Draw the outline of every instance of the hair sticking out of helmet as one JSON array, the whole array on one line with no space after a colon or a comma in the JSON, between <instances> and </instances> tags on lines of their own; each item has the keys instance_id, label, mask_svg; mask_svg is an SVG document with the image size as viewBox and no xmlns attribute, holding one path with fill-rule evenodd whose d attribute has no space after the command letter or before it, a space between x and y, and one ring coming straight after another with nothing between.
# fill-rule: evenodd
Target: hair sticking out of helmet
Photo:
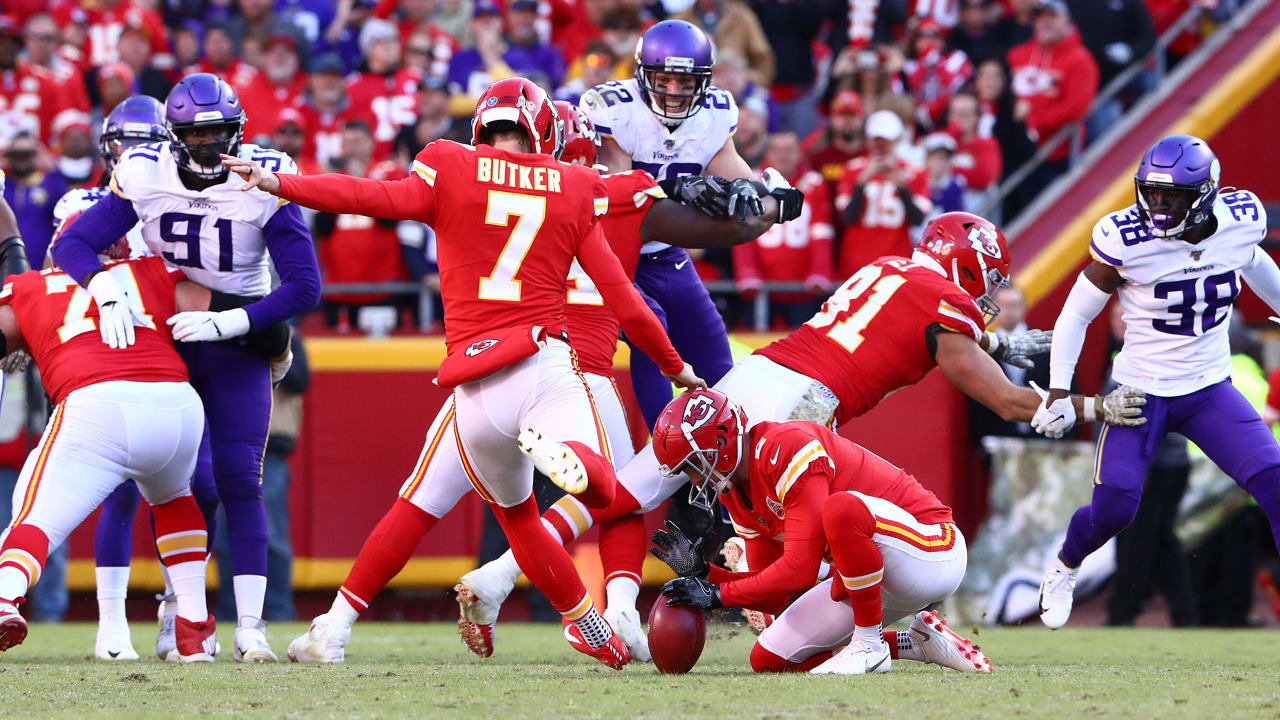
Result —
<instances>
[{"instance_id":1,"label":"hair sticking out of helmet","mask_svg":"<svg viewBox=\"0 0 1280 720\"><path fill-rule=\"evenodd\" d=\"M533 82L524 78L514 77L498 81L489 87L480 97L472 121L472 145L487 144L489 132L519 128L527 135L531 152L551 155L558 158L563 147L564 135L563 120L545 91Z\"/></svg>"},{"instance_id":2,"label":"hair sticking out of helmet","mask_svg":"<svg viewBox=\"0 0 1280 720\"><path fill-rule=\"evenodd\" d=\"M688 471L698 480L690 497L691 504L711 511L714 507L712 494L724 494L732 488L732 476L743 459L747 424L745 412L722 393L713 389L685 392L668 404L655 424L652 446L662 474L669 476Z\"/></svg>"},{"instance_id":3,"label":"hair sticking out of helmet","mask_svg":"<svg viewBox=\"0 0 1280 720\"><path fill-rule=\"evenodd\" d=\"M1195 136L1176 134L1164 137L1151 146L1143 156L1134 178L1137 209L1141 220L1155 237L1176 238L1210 220L1213 214L1213 204L1219 189L1220 163L1205 141Z\"/></svg>"},{"instance_id":4,"label":"hair sticking out of helmet","mask_svg":"<svg viewBox=\"0 0 1280 720\"><path fill-rule=\"evenodd\" d=\"M217 180L225 176L227 169L221 165L220 154L236 155L239 151L246 117L235 91L225 80L208 73L196 73L185 77L171 90L165 104L166 127L172 137L170 147L180 169L204 180Z\"/></svg>"},{"instance_id":5,"label":"hair sticking out of helmet","mask_svg":"<svg viewBox=\"0 0 1280 720\"><path fill-rule=\"evenodd\" d=\"M928 223L922 233L920 244L913 255L913 261L932 268L946 277L972 297L989 323L999 314L999 307L992 298L995 291L1009 285L1010 265L1007 241L1001 231L993 223L975 214L964 212L950 212L938 216Z\"/></svg>"},{"instance_id":6,"label":"hair sticking out of helmet","mask_svg":"<svg viewBox=\"0 0 1280 720\"><path fill-rule=\"evenodd\" d=\"M705 32L691 23L681 20L665 20L646 30L637 43L635 54L635 77L651 110L668 124L678 124L696 113L703 107L704 97L710 85L715 59L714 45Z\"/></svg>"},{"instance_id":7,"label":"hair sticking out of helmet","mask_svg":"<svg viewBox=\"0 0 1280 720\"><path fill-rule=\"evenodd\" d=\"M555 101L555 106L564 123L564 146L559 159L567 163L583 165L589 167L595 165L601 142L590 119L577 107L565 101Z\"/></svg>"},{"instance_id":8,"label":"hair sticking out of helmet","mask_svg":"<svg viewBox=\"0 0 1280 720\"><path fill-rule=\"evenodd\" d=\"M103 121L99 142L99 149L109 172L125 152L135 146L162 142L170 138L166 126L164 106L156 99L146 95L134 95L119 103Z\"/></svg>"}]
</instances>

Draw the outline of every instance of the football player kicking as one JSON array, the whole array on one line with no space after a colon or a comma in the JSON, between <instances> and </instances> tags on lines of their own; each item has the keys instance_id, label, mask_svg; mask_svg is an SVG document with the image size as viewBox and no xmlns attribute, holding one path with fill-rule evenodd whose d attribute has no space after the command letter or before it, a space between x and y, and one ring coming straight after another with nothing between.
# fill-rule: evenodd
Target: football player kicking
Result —
<instances>
[{"instance_id":1,"label":"football player kicking","mask_svg":"<svg viewBox=\"0 0 1280 720\"><path fill-rule=\"evenodd\" d=\"M1049 334L1037 331L1012 337L985 332L986 317L998 311L989 295L1007 283L1009 263L1005 238L990 222L969 213L947 213L929 222L913 258L884 257L866 266L837 289L820 312L788 336L739 361L715 386L745 409L748 422L799 420L838 425L866 412L893 390L919 381L936 366L963 392L1010 420L1031 421L1040 399L1031 388L1013 386L993 358L1030 367L1029 355L1049 349ZM604 509L586 508L565 497L544 515L559 541L569 542L593 525L652 511L689 481L682 474L661 474L651 444L618 471L619 487L613 504ZM608 587L610 613L639 618L634 606L646 546L642 529L631 531L639 541L601 547ZM503 556L464 576L464 583L477 595L485 617L494 619L521 572L511 556ZM1115 423L1141 424L1141 392L1122 387L1105 397L1072 397L1077 416ZM690 500L710 512L716 512L712 485L695 486Z\"/></svg>"},{"instance_id":2,"label":"football player kicking","mask_svg":"<svg viewBox=\"0 0 1280 720\"><path fill-rule=\"evenodd\" d=\"M543 529L532 493L533 467L591 507L610 503L617 488L607 444L589 390L575 367L564 329L564 305L570 269L575 257L631 338L660 361L663 372L684 388L704 385L676 352L606 244L597 219L609 209L608 191L596 171L556 161L563 138L563 123L548 96L533 83L520 77L495 82L481 97L472 121L474 146L439 140L430 144L415 158L411 177L390 182L339 175L277 176L251 161L225 156L226 165L247 178L246 189L255 187L319 210L423 221L436 229L445 309L447 354L436 380L455 391L435 423L452 428L451 437L431 436L419 463L427 476L440 461L434 456L441 444L452 444L468 480L494 510L512 548L533 582L565 618L565 633L574 648L618 669L631 659L627 647L595 609L566 551ZM411 528L390 523L386 531L403 532Z\"/></svg>"},{"instance_id":3,"label":"football player kicking","mask_svg":"<svg viewBox=\"0 0 1280 720\"><path fill-rule=\"evenodd\" d=\"M296 174L296 167L287 154L241 142L245 116L233 87L212 74L199 73L186 76L171 90L165 105L165 119L171 140L128 150L112 173L110 191L68 227L53 248L54 262L90 291L101 312L105 339L114 347L131 345L136 317L131 314L125 291L102 267L95 251L124 236L141 221L143 238L152 252L196 281L221 293L211 312L180 313L169 320L195 387L205 403L215 488L226 513L238 620L232 656L238 661L264 662L277 660L266 639L262 611L266 584L267 528L261 488L261 465L270 419L272 373L287 369L287 362L273 367L261 353L237 339L251 332L266 330L316 305L320 297L320 277L310 233L298 207L260 193L246 194L221 164L221 153L237 154L272 167L276 172ZM167 619L157 642L157 654L167 656L172 640ZM269 264L273 265L282 283L272 291Z\"/></svg>"},{"instance_id":4,"label":"football player kicking","mask_svg":"<svg viewBox=\"0 0 1280 720\"><path fill-rule=\"evenodd\" d=\"M176 352L166 322L177 309L202 310L208 307L211 293L189 281L159 258L148 257L105 264L113 279L126 290L137 322L134 344L113 350L101 341L108 332L89 293L57 268L27 272L10 279L0 294L0 354L29 350L56 407L40 442L27 458L15 490L16 513L0 545L0 653L24 641L28 626L17 610L28 588L38 580L47 556L120 484L131 477L152 506L158 554L174 587L176 610L176 661L212 662L216 644L214 621L205 601L206 525L188 487L205 426L201 400L187 380L188 370ZM128 258L128 245L121 240L109 253Z\"/></svg>"},{"instance_id":5,"label":"football player kicking","mask_svg":"<svg viewBox=\"0 0 1280 720\"><path fill-rule=\"evenodd\" d=\"M671 402L654 428L653 447L664 474L686 473L697 487L713 487L744 539L751 572L735 573L709 566L698 548L670 524L673 532L656 531L654 552L681 575L662 588L668 604L710 609L727 606L774 612L787 608L759 637L750 655L751 668L758 672L807 671L820 674L862 674L888 671L896 658L929 662L968 672L991 672L991 663L979 649L947 628L945 621L925 608L950 596L963 580L967 561L965 541L946 506L908 474L828 428L810 422L758 422L748 430L748 417L725 394L711 390L683 394ZM884 631L881 625L914 615L907 632ZM825 556L835 569L832 577L813 586ZM791 595L805 593L788 607Z\"/></svg>"},{"instance_id":6,"label":"football player kicking","mask_svg":"<svg viewBox=\"0 0 1280 720\"><path fill-rule=\"evenodd\" d=\"M1089 323L1118 291L1125 328L1123 346L1114 363L1114 380L1146 391L1145 426L1105 428L1098 440L1092 500L1073 515L1061 551L1048 562L1040 593L1040 618L1050 629L1064 626L1071 612L1077 570L1084 559L1131 523L1138 508L1145 476L1154 451L1167 432L1182 433L1255 498L1267 517L1280 547L1280 446L1257 412L1232 384L1228 327L1242 276L1274 312L1280 313L1280 269L1259 245L1268 234L1264 206L1252 192L1226 187L1219 193L1220 162L1202 139L1186 135L1169 135L1148 148L1135 175L1136 204L1104 217L1094 226L1090 248L1093 261L1079 276L1056 323L1050 362L1050 391L1033 423L1040 432L1058 435L1074 420L1074 409L1061 400L1069 387Z\"/></svg>"},{"instance_id":7,"label":"football player kicking","mask_svg":"<svg viewBox=\"0 0 1280 720\"><path fill-rule=\"evenodd\" d=\"M404 567L424 535L471 489L452 442L451 405L446 404L428 433L422 456L402 487L399 497L363 545L329 612L315 618L308 631L290 643L289 658L304 662L343 662L352 624L382 588ZM600 221L608 243L629 276L634 272L644 237L677 236L692 244L743 243L763 233L778 216L777 198L764 197L764 214L741 221L711 217L670 200L647 171L635 170L603 176L610 207ZM618 341L619 321L576 260L571 266L565 311L570 340L598 413L615 468L635 455L625 413L613 379L612 364ZM633 658L648 661L649 653L635 604L642 554L632 563L632 547L644 548L645 532L641 517L627 513L602 527L601 551L609 567L626 566L607 577L608 604L603 616L629 647ZM497 606L483 602L489 588L472 587L465 575L456 588L461 614L459 630L466 645L483 658L492 655ZM592 167L600 144L590 122L580 110L560 101L555 105L565 120L565 143L559 159L571 164ZM569 522L579 532L591 526L593 510L571 494L557 502L558 512L543 518L557 533ZM779 196L797 214L803 198L793 191ZM518 578L522 572L510 552L502 558Z\"/></svg>"}]
</instances>

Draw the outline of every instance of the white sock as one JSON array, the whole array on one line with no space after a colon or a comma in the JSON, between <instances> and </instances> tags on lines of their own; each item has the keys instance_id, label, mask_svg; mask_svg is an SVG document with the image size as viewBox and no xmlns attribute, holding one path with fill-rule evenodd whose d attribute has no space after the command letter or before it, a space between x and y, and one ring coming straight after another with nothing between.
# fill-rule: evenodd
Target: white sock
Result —
<instances>
[{"instance_id":1,"label":"white sock","mask_svg":"<svg viewBox=\"0 0 1280 720\"><path fill-rule=\"evenodd\" d=\"M349 629L359 617L359 611L354 607L350 603L341 592L338 592L332 605L327 614L331 620Z\"/></svg>"},{"instance_id":2,"label":"white sock","mask_svg":"<svg viewBox=\"0 0 1280 720\"><path fill-rule=\"evenodd\" d=\"M923 654L909 631L896 631L896 642L898 655L899 659L918 661L924 661Z\"/></svg>"},{"instance_id":3,"label":"white sock","mask_svg":"<svg viewBox=\"0 0 1280 720\"><path fill-rule=\"evenodd\" d=\"M617 576L607 582L606 587L606 607L612 609L635 610L640 587L631 576Z\"/></svg>"},{"instance_id":4,"label":"white sock","mask_svg":"<svg viewBox=\"0 0 1280 720\"><path fill-rule=\"evenodd\" d=\"M0 598L12 601L25 596L28 589L28 582L26 574L17 568L12 566L0 567Z\"/></svg>"},{"instance_id":5,"label":"white sock","mask_svg":"<svg viewBox=\"0 0 1280 720\"><path fill-rule=\"evenodd\" d=\"M177 607L177 614L192 623L204 623L209 617L207 606L205 581L207 560L181 562L168 568Z\"/></svg>"},{"instance_id":6,"label":"white sock","mask_svg":"<svg viewBox=\"0 0 1280 720\"><path fill-rule=\"evenodd\" d=\"M95 567L96 593L99 616L99 626L127 625L125 606L130 570L130 566L117 566L115 567Z\"/></svg>"},{"instance_id":7,"label":"white sock","mask_svg":"<svg viewBox=\"0 0 1280 720\"><path fill-rule=\"evenodd\" d=\"M251 617L256 621L261 620L267 579L265 576L255 575L234 575L233 580L233 586L238 618Z\"/></svg>"},{"instance_id":8,"label":"white sock","mask_svg":"<svg viewBox=\"0 0 1280 720\"><path fill-rule=\"evenodd\" d=\"M591 608L583 617L574 622L589 646L594 649L598 648L610 640L613 634L609 625L598 613L595 609Z\"/></svg>"},{"instance_id":9,"label":"white sock","mask_svg":"<svg viewBox=\"0 0 1280 720\"><path fill-rule=\"evenodd\" d=\"M878 645L884 643L882 625L878 624L875 626L855 626L853 637L854 641L861 641Z\"/></svg>"},{"instance_id":10,"label":"white sock","mask_svg":"<svg viewBox=\"0 0 1280 720\"><path fill-rule=\"evenodd\" d=\"M512 552L508 550L499 557L491 561L486 565L506 581L508 585L514 585L517 580L522 576L523 572L516 561Z\"/></svg>"}]
</instances>

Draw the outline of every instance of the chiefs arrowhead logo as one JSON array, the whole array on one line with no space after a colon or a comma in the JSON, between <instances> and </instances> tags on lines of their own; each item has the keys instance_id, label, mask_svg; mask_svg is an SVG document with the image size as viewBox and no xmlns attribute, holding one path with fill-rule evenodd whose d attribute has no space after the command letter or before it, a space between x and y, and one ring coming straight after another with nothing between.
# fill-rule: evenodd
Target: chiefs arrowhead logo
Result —
<instances>
[{"instance_id":1,"label":"chiefs arrowhead logo","mask_svg":"<svg viewBox=\"0 0 1280 720\"><path fill-rule=\"evenodd\" d=\"M691 399L686 406L685 412L682 421L682 431L691 432L705 424L714 416L714 401L712 397L705 395L699 395Z\"/></svg>"},{"instance_id":2,"label":"chiefs arrowhead logo","mask_svg":"<svg viewBox=\"0 0 1280 720\"><path fill-rule=\"evenodd\" d=\"M500 340L492 339L478 341L472 344L465 350L465 354L469 357L474 357L498 344Z\"/></svg>"},{"instance_id":3,"label":"chiefs arrowhead logo","mask_svg":"<svg viewBox=\"0 0 1280 720\"><path fill-rule=\"evenodd\" d=\"M972 248L981 253L994 258L1000 259L1002 255L997 236L990 228L980 225L973 225L967 236Z\"/></svg>"}]
</instances>

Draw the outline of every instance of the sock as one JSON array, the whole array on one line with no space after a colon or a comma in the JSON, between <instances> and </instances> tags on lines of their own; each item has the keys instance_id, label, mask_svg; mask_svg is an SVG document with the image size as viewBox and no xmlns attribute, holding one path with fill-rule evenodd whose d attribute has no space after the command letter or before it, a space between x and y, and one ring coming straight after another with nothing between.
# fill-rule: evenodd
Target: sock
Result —
<instances>
[{"instance_id":1,"label":"sock","mask_svg":"<svg viewBox=\"0 0 1280 720\"><path fill-rule=\"evenodd\" d=\"M605 577L607 590L617 580L624 581L620 587L630 586L638 593L644 561L649 545L649 540L643 516L637 513L639 505L627 490L619 484L614 502L606 509L611 518L601 521L599 552ZM635 595L631 594L629 605L634 608Z\"/></svg>"},{"instance_id":2,"label":"sock","mask_svg":"<svg viewBox=\"0 0 1280 720\"><path fill-rule=\"evenodd\" d=\"M130 567L126 565L121 567L95 567L96 593L99 616L99 627L126 624L126 607L125 603L130 573Z\"/></svg>"},{"instance_id":3,"label":"sock","mask_svg":"<svg viewBox=\"0 0 1280 720\"><path fill-rule=\"evenodd\" d=\"M806 672L811 669L831 658L834 653L830 650L820 652L799 662L793 662L775 654L765 648L757 641L750 652L750 666L754 672Z\"/></svg>"},{"instance_id":4,"label":"sock","mask_svg":"<svg viewBox=\"0 0 1280 720\"><path fill-rule=\"evenodd\" d=\"M364 543L353 565L339 591L357 615L367 609L371 601L392 578L402 570L424 535L435 525L438 519L403 498L398 498L379 521Z\"/></svg>"},{"instance_id":5,"label":"sock","mask_svg":"<svg viewBox=\"0 0 1280 720\"><path fill-rule=\"evenodd\" d=\"M1095 485L1090 504L1079 508L1071 518L1061 552L1062 561L1069 567L1078 568L1085 558L1129 525L1137 511L1139 500L1105 485Z\"/></svg>"},{"instance_id":6,"label":"sock","mask_svg":"<svg viewBox=\"0 0 1280 720\"><path fill-rule=\"evenodd\" d=\"M594 525L593 511L580 500L581 496L565 495L556 501L542 516L543 522L551 533L560 541L562 545L566 545L584 533Z\"/></svg>"},{"instance_id":7,"label":"sock","mask_svg":"<svg viewBox=\"0 0 1280 720\"><path fill-rule=\"evenodd\" d=\"M24 523L10 529L0 549L0 599L14 601L25 596L28 588L39 580L49 551L49 541L44 532L35 526Z\"/></svg>"},{"instance_id":8,"label":"sock","mask_svg":"<svg viewBox=\"0 0 1280 720\"><path fill-rule=\"evenodd\" d=\"M342 592L338 592L327 614L330 619L344 627L350 628L358 618L362 609L357 609Z\"/></svg>"},{"instance_id":9,"label":"sock","mask_svg":"<svg viewBox=\"0 0 1280 720\"><path fill-rule=\"evenodd\" d=\"M588 605L587 611L577 619L572 621L578 629L589 646L594 649L600 647L611 639L614 633L608 623L598 614L593 605ZM590 603L589 596L585 600Z\"/></svg>"},{"instance_id":10,"label":"sock","mask_svg":"<svg viewBox=\"0 0 1280 720\"><path fill-rule=\"evenodd\" d=\"M606 607L636 610L636 604L640 587L638 582L632 577L628 575L620 575L606 581Z\"/></svg>"},{"instance_id":11,"label":"sock","mask_svg":"<svg viewBox=\"0 0 1280 720\"><path fill-rule=\"evenodd\" d=\"M168 582L172 587L176 602L178 615L192 622L201 623L208 619L205 586L208 551L208 538L202 515L194 498L189 493L164 504L153 506L152 516L155 527L157 549L161 560L167 571Z\"/></svg>"},{"instance_id":12,"label":"sock","mask_svg":"<svg viewBox=\"0 0 1280 720\"><path fill-rule=\"evenodd\" d=\"M576 441L565 441L563 444L571 448L582 463L588 477L587 489L575 496L586 506L593 508L605 508L613 502L618 486L615 471L611 462L601 454L594 451L584 444Z\"/></svg>"},{"instance_id":13,"label":"sock","mask_svg":"<svg viewBox=\"0 0 1280 720\"><path fill-rule=\"evenodd\" d=\"M496 516L503 529L517 562L531 581L547 598L555 609L572 622L591 607L591 601L571 559L563 547L543 527L535 501L531 495L523 503L510 507L492 506Z\"/></svg>"},{"instance_id":14,"label":"sock","mask_svg":"<svg viewBox=\"0 0 1280 720\"><path fill-rule=\"evenodd\" d=\"M885 643L884 632L881 624L877 623L876 625L869 626L855 625L854 633L852 638L853 642L862 642L871 645L879 645Z\"/></svg>"},{"instance_id":15,"label":"sock","mask_svg":"<svg viewBox=\"0 0 1280 720\"><path fill-rule=\"evenodd\" d=\"M234 575L233 580L233 586L237 615L241 622L246 618L251 618L254 622L261 620L267 580L265 575Z\"/></svg>"},{"instance_id":16,"label":"sock","mask_svg":"<svg viewBox=\"0 0 1280 720\"><path fill-rule=\"evenodd\" d=\"M875 532L875 518L862 500L852 493L838 493L829 497L823 504L823 525L841 583L832 586L832 599L841 600L840 594L846 594L854 613L855 627L872 628L882 624L881 584L884 573L882 558L872 539Z\"/></svg>"},{"instance_id":17,"label":"sock","mask_svg":"<svg viewBox=\"0 0 1280 720\"><path fill-rule=\"evenodd\" d=\"M169 567L178 616L197 624L205 622L209 617L205 587L207 563L205 559L177 563Z\"/></svg>"},{"instance_id":18,"label":"sock","mask_svg":"<svg viewBox=\"0 0 1280 720\"><path fill-rule=\"evenodd\" d=\"M924 657L910 632L890 631L883 631L883 639L890 647L891 658L918 661L923 661Z\"/></svg>"}]
</instances>

